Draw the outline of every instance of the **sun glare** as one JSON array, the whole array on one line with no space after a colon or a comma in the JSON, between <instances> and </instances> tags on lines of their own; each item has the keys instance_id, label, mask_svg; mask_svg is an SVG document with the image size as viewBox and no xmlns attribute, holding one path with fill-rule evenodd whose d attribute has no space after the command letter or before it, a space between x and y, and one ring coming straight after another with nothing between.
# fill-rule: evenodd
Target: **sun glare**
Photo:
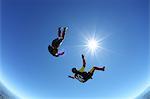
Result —
<instances>
[{"instance_id":1,"label":"sun glare","mask_svg":"<svg viewBox=\"0 0 150 99\"><path fill-rule=\"evenodd\" d=\"M96 51L99 46L98 42L94 39L89 39L87 43L87 46L89 50L90 50L92 54Z\"/></svg>"},{"instance_id":2,"label":"sun glare","mask_svg":"<svg viewBox=\"0 0 150 99\"><path fill-rule=\"evenodd\" d=\"M90 53L92 55L96 55L97 51L98 53L99 48L101 48L100 44L101 46L99 39L98 41L94 35L93 36L87 37L86 36L84 44L86 53Z\"/></svg>"}]
</instances>

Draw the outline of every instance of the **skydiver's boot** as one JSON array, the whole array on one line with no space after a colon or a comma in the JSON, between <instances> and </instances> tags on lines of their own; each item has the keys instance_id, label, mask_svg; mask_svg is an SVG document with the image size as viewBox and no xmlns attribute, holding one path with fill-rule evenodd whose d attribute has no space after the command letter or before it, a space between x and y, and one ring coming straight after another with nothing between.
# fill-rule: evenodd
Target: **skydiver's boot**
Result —
<instances>
[{"instance_id":1,"label":"skydiver's boot","mask_svg":"<svg viewBox=\"0 0 150 99\"><path fill-rule=\"evenodd\" d=\"M65 33L68 29L68 27L64 27L64 28Z\"/></svg>"},{"instance_id":2,"label":"skydiver's boot","mask_svg":"<svg viewBox=\"0 0 150 99\"><path fill-rule=\"evenodd\" d=\"M103 68L98 67L94 67L95 70L98 70L105 71L105 66L101 67Z\"/></svg>"}]
</instances>

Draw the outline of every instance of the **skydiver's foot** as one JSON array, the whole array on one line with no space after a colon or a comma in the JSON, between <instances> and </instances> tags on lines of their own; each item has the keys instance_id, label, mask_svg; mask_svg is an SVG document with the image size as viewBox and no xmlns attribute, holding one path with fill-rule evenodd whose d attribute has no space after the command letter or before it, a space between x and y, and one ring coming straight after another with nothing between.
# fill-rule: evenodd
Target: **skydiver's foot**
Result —
<instances>
[{"instance_id":1,"label":"skydiver's foot","mask_svg":"<svg viewBox=\"0 0 150 99\"><path fill-rule=\"evenodd\" d=\"M102 71L105 71L105 66L103 66Z\"/></svg>"},{"instance_id":2,"label":"skydiver's foot","mask_svg":"<svg viewBox=\"0 0 150 99\"><path fill-rule=\"evenodd\" d=\"M61 31L62 27L60 27L57 29Z\"/></svg>"},{"instance_id":3,"label":"skydiver's foot","mask_svg":"<svg viewBox=\"0 0 150 99\"><path fill-rule=\"evenodd\" d=\"M105 71L105 66L101 67L103 68L99 67L94 67L95 70L98 70Z\"/></svg>"},{"instance_id":4,"label":"skydiver's foot","mask_svg":"<svg viewBox=\"0 0 150 99\"><path fill-rule=\"evenodd\" d=\"M64 27L64 31L67 31L68 29L68 27Z\"/></svg>"}]
</instances>

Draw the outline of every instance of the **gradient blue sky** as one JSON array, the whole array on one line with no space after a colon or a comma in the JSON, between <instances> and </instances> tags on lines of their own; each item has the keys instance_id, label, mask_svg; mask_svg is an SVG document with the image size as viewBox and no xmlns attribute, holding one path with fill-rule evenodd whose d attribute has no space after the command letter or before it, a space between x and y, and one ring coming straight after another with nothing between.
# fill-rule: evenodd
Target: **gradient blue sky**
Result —
<instances>
[{"instance_id":1,"label":"gradient blue sky","mask_svg":"<svg viewBox=\"0 0 150 99\"><path fill-rule=\"evenodd\" d=\"M2 16L1 51L1 71L0 80L8 89L21 98L30 99L89 99L124 99L132 98L138 95L142 89L149 85L149 81L148 77L149 73L149 69L148 65L149 61L149 52L148 15L148 0L76 0L7 0L2 0ZM67 78L67 75L71 75L71 68L74 67L80 68L82 65L81 54L84 53L87 61L87 71L95 65L97 66L106 65L106 72L96 72L92 80L90 80L84 84L72 79ZM60 26L68 26L69 28L65 40L60 48L65 51L65 55L61 57L57 58L50 55L47 48L48 44L57 36L57 28ZM104 38L101 45L104 49L99 49L96 56L92 56L84 50L83 42L85 42L85 38L90 37L95 34L97 39Z\"/></svg>"}]
</instances>

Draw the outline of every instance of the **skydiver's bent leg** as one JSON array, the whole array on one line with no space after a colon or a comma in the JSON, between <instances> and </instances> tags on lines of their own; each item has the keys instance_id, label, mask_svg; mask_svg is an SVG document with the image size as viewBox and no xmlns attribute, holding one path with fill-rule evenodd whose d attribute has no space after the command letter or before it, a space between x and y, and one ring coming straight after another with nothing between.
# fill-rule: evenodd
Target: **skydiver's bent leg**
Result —
<instances>
[{"instance_id":1,"label":"skydiver's bent leg","mask_svg":"<svg viewBox=\"0 0 150 99\"><path fill-rule=\"evenodd\" d=\"M97 70L105 71L105 66L103 67L94 67L88 72L91 73L93 76L94 71Z\"/></svg>"}]
</instances>

